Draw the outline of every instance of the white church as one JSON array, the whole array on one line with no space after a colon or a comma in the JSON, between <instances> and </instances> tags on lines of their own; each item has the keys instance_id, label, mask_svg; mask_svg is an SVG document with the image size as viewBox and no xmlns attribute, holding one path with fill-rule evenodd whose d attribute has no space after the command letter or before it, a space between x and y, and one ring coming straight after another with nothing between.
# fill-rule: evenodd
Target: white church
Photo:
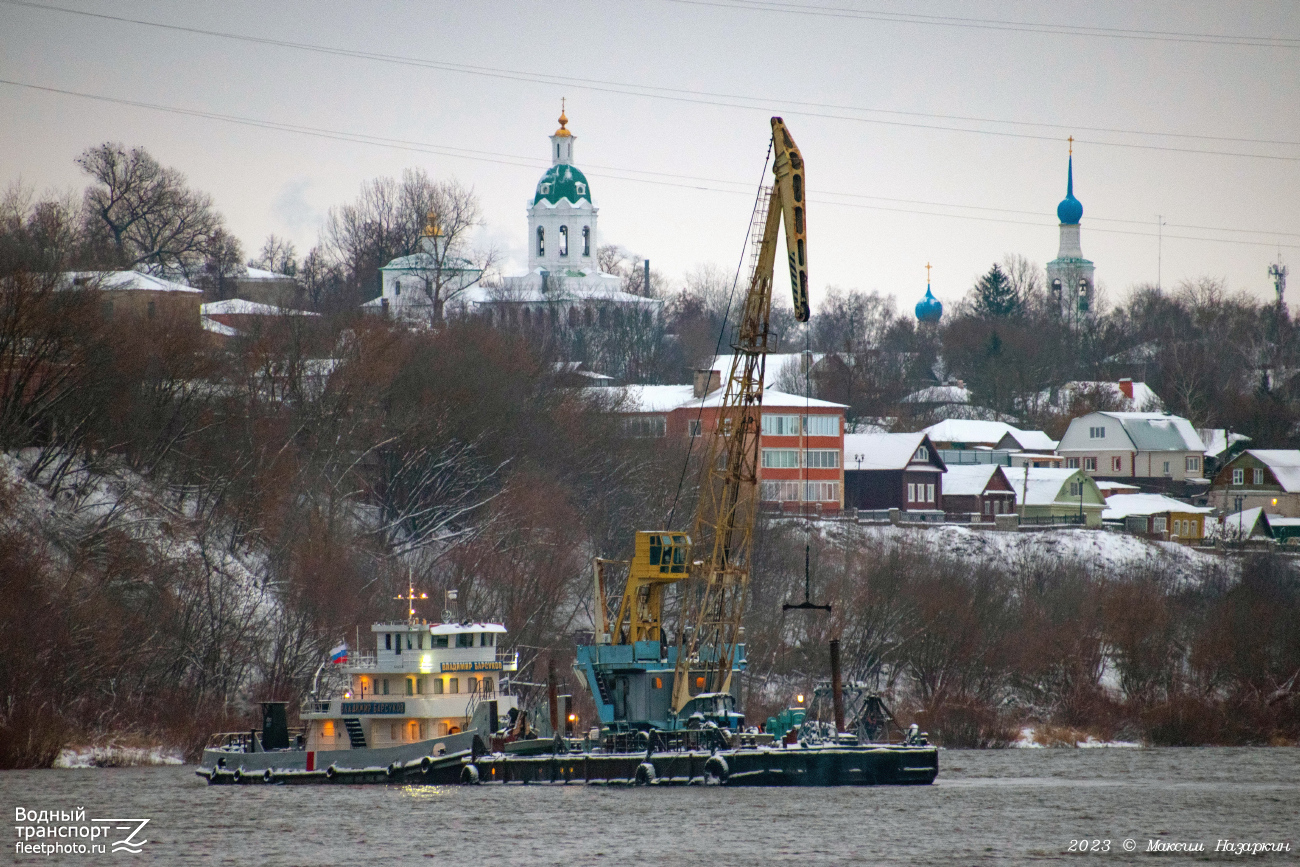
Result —
<instances>
[{"instance_id":1,"label":"white church","mask_svg":"<svg viewBox=\"0 0 1300 867\"><path fill-rule=\"evenodd\" d=\"M1083 207L1073 192L1072 138L1071 136L1066 196L1057 207L1060 235L1057 257L1046 265L1048 287L1054 301L1058 304L1062 317L1074 324L1086 318L1093 312L1095 304L1095 267L1093 262L1084 258L1081 247L1080 226Z\"/></svg>"},{"instance_id":2,"label":"white church","mask_svg":"<svg viewBox=\"0 0 1300 867\"><path fill-rule=\"evenodd\" d=\"M568 119L562 109L557 130L550 137L552 166L543 174L527 204L529 257L527 272L503 278L498 285L484 285L481 274L468 263L444 262L441 273L457 296L447 306L447 314L478 315L501 327L528 329L608 328L637 321L644 325L662 316L663 301L623 292L621 277L601 272L598 265L598 213L587 177L573 163L575 136L567 127ZM426 231L425 252L395 260L383 268L383 295L366 305L400 315L410 315L423 296L402 289L402 284L417 285L428 277L420 272L437 258L438 234Z\"/></svg>"}]
</instances>

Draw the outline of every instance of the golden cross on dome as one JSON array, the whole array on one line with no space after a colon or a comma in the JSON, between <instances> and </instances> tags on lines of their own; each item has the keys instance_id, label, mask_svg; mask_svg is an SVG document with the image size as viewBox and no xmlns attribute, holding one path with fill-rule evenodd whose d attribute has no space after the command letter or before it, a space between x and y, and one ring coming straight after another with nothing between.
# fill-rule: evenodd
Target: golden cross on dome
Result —
<instances>
[{"instance_id":1,"label":"golden cross on dome","mask_svg":"<svg viewBox=\"0 0 1300 867\"><path fill-rule=\"evenodd\" d=\"M1068 138L1069 146L1069 153L1072 157L1072 149L1073 139L1072 135Z\"/></svg>"},{"instance_id":2,"label":"golden cross on dome","mask_svg":"<svg viewBox=\"0 0 1300 867\"><path fill-rule=\"evenodd\" d=\"M930 278L931 264L927 262L926 268L927 270L927 286L930 282Z\"/></svg>"}]
</instances>

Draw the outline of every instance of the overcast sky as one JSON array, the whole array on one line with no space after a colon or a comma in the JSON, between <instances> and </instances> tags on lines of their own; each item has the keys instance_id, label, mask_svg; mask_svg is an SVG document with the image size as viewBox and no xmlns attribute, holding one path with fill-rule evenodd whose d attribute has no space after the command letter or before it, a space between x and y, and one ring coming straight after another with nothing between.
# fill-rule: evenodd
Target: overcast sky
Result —
<instances>
[{"instance_id":1,"label":"overcast sky","mask_svg":"<svg viewBox=\"0 0 1300 867\"><path fill-rule=\"evenodd\" d=\"M770 114L783 114L808 163L810 268L815 304L827 285L892 293L907 309L923 294L928 260L937 297L954 302L993 261L1014 252L1043 264L1057 255L1056 203L1064 196L1068 134L1075 137L1075 193L1084 206L1081 243L1112 303L1124 298L1132 284L1157 280L1157 213L1164 217L1163 284L1208 274L1264 298L1270 261L1300 262L1300 5L1290 0L1135 2L892 2L888 0L569 0L559 3L369 0L363 3L50 0L63 9L165 25L160 27L0 0L0 80L181 110L171 112L0 83L0 185L18 179L41 190L84 186L74 157L105 139L142 146L210 194L251 256L269 232L289 237L306 253L328 208L355 198L362 181L416 166L474 187L488 221L479 240L501 248L511 269L525 266L526 205L544 167L562 96L600 215L601 243L620 243L677 280L701 262L736 269L767 147Z\"/></svg>"}]
</instances>

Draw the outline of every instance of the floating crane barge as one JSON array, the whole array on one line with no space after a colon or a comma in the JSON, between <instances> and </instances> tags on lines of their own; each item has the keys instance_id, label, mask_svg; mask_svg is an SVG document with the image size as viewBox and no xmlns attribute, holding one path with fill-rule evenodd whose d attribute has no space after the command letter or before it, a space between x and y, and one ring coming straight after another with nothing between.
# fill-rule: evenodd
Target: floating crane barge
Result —
<instances>
[{"instance_id":1,"label":"floating crane barge","mask_svg":"<svg viewBox=\"0 0 1300 867\"><path fill-rule=\"evenodd\" d=\"M831 643L832 683L816 692L833 696L834 722L807 720L805 708L791 708L770 720L762 733L737 712L738 678L746 665L742 618L748 583L757 500L760 419L778 229L784 224L795 315L803 323L809 319L803 160L781 118L772 118L775 185L754 220L764 225L736 333L733 362L721 396L701 431L704 444L699 499L692 533L669 529L637 531L630 561L594 561L595 630L592 643L576 647L575 671L591 692L601 723L584 738L564 737L553 688L550 697L550 738L508 733L499 724L498 701L514 703L504 692L463 713L466 727L406 745L402 753L363 748L330 753L328 765L285 761L265 751L207 750L199 773L212 784L448 784L516 783L638 785L899 785L932 783L938 774L938 752L913 725L899 742L887 743L892 716L879 698L851 684L856 710L846 728L837 641ZM606 573L626 568L628 576L616 611L608 603ZM664 598L670 589L677 593L677 625L671 637L663 622ZM821 609L806 599L797 609Z\"/></svg>"}]
</instances>

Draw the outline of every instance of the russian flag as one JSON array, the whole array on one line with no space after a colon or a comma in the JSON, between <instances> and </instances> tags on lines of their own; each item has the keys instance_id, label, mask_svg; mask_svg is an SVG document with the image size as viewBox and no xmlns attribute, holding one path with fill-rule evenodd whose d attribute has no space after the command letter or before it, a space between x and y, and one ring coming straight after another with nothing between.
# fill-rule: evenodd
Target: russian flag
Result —
<instances>
[{"instance_id":1,"label":"russian flag","mask_svg":"<svg viewBox=\"0 0 1300 867\"><path fill-rule=\"evenodd\" d=\"M345 642L333 648L330 652L330 662L336 664L346 663L348 655L348 648Z\"/></svg>"}]
</instances>

